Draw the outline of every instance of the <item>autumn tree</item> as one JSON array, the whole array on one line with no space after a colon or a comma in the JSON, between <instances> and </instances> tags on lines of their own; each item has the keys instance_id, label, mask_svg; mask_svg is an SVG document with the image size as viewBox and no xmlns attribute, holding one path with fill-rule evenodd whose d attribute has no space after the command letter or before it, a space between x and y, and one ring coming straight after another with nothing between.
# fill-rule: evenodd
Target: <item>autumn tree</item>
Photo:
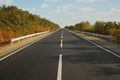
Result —
<instances>
[{"instance_id":1,"label":"autumn tree","mask_svg":"<svg viewBox=\"0 0 120 80\"><path fill-rule=\"evenodd\" d=\"M41 16L35 15L34 15L30 13L27 11L23 11L23 10L18 8L15 6L8 6L2 5L4 6L0 7L0 41L4 41L8 40L13 37L17 37L22 36L29 34L40 32L45 31L57 30L59 27L60 26L56 24L47 19L43 18L39 17Z\"/></svg>"}]
</instances>

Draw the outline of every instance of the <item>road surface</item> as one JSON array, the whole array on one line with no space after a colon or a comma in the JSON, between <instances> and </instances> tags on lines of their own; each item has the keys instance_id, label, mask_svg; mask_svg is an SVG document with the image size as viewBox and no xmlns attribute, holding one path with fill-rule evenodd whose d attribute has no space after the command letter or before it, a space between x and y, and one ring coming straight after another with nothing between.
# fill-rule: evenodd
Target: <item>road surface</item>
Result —
<instances>
[{"instance_id":1,"label":"road surface","mask_svg":"<svg viewBox=\"0 0 120 80\"><path fill-rule=\"evenodd\" d=\"M62 29L37 42L17 52L11 56L0 61L0 80L120 80L120 58L115 56L108 52L89 42L85 40L66 30Z\"/></svg>"}]
</instances>

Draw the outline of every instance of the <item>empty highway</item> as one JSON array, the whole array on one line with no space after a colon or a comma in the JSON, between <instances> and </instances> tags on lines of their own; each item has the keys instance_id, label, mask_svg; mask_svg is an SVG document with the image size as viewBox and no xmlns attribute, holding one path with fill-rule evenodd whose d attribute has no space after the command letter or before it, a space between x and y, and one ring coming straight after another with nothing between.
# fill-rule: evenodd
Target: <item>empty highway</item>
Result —
<instances>
[{"instance_id":1,"label":"empty highway","mask_svg":"<svg viewBox=\"0 0 120 80\"><path fill-rule=\"evenodd\" d=\"M13 55L1 61L0 62L0 80L120 80L120 58L115 56L114 55L83 39L68 31L64 29L61 29L56 32L37 42L17 52Z\"/></svg>"}]
</instances>

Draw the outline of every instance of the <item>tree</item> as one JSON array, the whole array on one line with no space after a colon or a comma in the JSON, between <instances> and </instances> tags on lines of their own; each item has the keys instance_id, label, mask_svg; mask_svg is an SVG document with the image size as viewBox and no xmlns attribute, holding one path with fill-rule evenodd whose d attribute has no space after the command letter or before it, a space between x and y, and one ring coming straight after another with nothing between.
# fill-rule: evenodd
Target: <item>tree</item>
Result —
<instances>
[{"instance_id":1,"label":"tree","mask_svg":"<svg viewBox=\"0 0 120 80\"><path fill-rule=\"evenodd\" d=\"M102 34L106 34L105 27L105 22L101 21L97 21L95 24L94 29L96 34L97 33Z\"/></svg>"},{"instance_id":2,"label":"tree","mask_svg":"<svg viewBox=\"0 0 120 80\"><path fill-rule=\"evenodd\" d=\"M52 22L51 21L44 18L40 18L40 16L31 14L27 11L23 11L22 9L19 9L15 6L7 6L6 8L5 4L3 7L0 7L0 15L1 13L0 18L0 40L1 38L0 42L2 40L8 40L9 38L22 36L25 35L39 32L44 31L48 31L55 30L59 28L59 25L56 24Z\"/></svg>"}]
</instances>

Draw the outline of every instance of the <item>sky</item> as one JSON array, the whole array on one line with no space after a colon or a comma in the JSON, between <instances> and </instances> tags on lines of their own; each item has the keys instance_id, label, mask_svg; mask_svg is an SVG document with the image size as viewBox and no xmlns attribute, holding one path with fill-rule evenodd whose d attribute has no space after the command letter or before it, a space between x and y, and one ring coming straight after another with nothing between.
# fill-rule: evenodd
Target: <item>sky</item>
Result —
<instances>
[{"instance_id":1,"label":"sky","mask_svg":"<svg viewBox=\"0 0 120 80\"><path fill-rule=\"evenodd\" d=\"M120 0L0 0L0 6L3 5L14 5L21 9L26 10L33 14L39 15L40 17L48 19L55 23L56 23L61 26L59 27L64 27L68 25L74 25L82 21L88 21L92 24L93 24L97 21L115 21L120 22Z\"/></svg>"}]
</instances>

